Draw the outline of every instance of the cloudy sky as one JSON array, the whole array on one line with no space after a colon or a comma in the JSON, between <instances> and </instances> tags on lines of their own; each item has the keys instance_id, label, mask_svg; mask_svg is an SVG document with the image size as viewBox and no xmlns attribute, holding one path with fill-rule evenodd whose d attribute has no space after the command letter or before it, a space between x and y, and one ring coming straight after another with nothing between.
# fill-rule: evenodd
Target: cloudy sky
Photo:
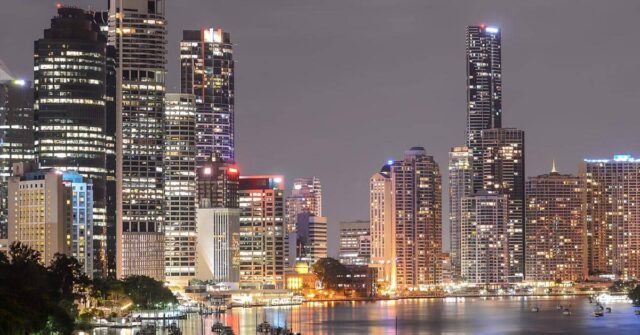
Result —
<instances>
[{"instance_id":1,"label":"cloudy sky","mask_svg":"<svg viewBox=\"0 0 640 335\"><path fill-rule=\"evenodd\" d=\"M447 153L450 146L464 144L465 120L465 79L464 26L482 23L500 26L503 38L503 126L525 129L527 176L548 172L554 158L561 173L575 173L582 158L609 157L615 153L638 154L640 115L640 40L637 27L640 1L539 0L535 1L423 0L168 0L167 17L169 22L168 91L179 91L178 46L182 28L221 27L232 34L237 62L236 98L238 158L243 174L283 173L289 181L298 176L320 176L324 189L324 208L330 222L331 250L336 250L337 225L339 221L368 218L368 179L387 159L400 158L404 150L414 145L424 146L440 165L445 185ZM55 12L55 0L2 0L4 10L0 11L0 57L19 77L32 78L32 46ZM62 3L98 10L106 8L106 0L90 1L73 0ZM444 221L447 226L445 203Z\"/></svg>"}]
</instances>

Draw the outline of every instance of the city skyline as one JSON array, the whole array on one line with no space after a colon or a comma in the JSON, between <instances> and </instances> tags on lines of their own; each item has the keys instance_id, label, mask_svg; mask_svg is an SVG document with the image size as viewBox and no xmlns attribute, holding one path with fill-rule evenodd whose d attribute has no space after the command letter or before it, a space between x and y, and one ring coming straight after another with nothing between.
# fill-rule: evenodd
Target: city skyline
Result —
<instances>
[{"instance_id":1,"label":"city skyline","mask_svg":"<svg viewBox=\"0 0 640 335\"><path fill-rule=\"evenodd\" d=\"M631 2L603 5L607 10L582 12L569 4L561 4L543 25L535 24L534 14L547 8L545 3L525 6L532 14L526 15L515 5L498 2L482 10L472 5L449 22L438 21L425 23L432 14L424 7L424 19L409 12L422 8L414 4L395 9L379 3L365 5L364 17L349 30L349 24L341 23L329 30L309 14L319 5L301 4L292 8L254 4L255 9L266 9L265 18L245 28L248 19L240 16L244 11L234 5L220 4L215 11L213 5L193 1L194 5L202 6L202 14L188 11L193 20L186 22L175 4L167 4L169 27L167 92L177 92L179 70L177 58L179 31L204 26L220 27L232 33L238 44L236 58L242 64L236 77L238 94L244 98L238 106L238 157L243 174L280 173L290 182L297 176L318 175L324 182L326 215L329 219L329 234L335 242L338 222L367 218L368 175L387 159L399 159L397 153L413 145L425 146L440 164L442 176L447 178L443 167L450 146L462 144L460 139L464 134L464 26L483 22L502 27L503 40L505 100L503 106L509 125L527 131L527 177L547 172L550 161L555 158L562 172L575 174L582 158L609 157L615 153L632 153L637 139L630 124L637 122L638 116L628 112L638 99L632 96L633 85L622 83L634 78L640 69L632 62L635 46L623 42L630 19L623 14L638 7ZM32 31L17 42L2 40L17 49L4 51L0 56L17 75L29 79L32 62L22 57L45 27L55 9L53 1L49 6L40 4L29 9L36 13ZM374 19L379 17L392 26L391 37L400 38L406 61L395 74L380 71L375 64L386 51L370 52L380 37ZM336 47L355 58L331 72L337 79L308 69L305 73L285 72L276 89L264 86L264 80L273 80L281 61L291 62L295 71L311 60L328 69L344 57L331 56ZM364 78L379 84L386 75L405 77L406 84L389 88L389 92L377 98ZM299 22L300 18L311 19L310 26L295 33L278 24L269 31L259 31L268 21L283 17L288 24ZM574 33L586 29L588 33L619 36L602 42L608 47L589 46ZM314 38L335 43L333 47L302 49ZM92 6L96 10L106 9L105 1L75 1L82 7ZM426 41L443 48L413 49L416 41ZM287 121L291 131L276 133L270 130L283 128L281 122L267 122L274 119ZM357 6L336 3L336 16L341 8L352 14ZM311 132L306 141L284 141L294 135L304 135ZM612 59L603 56L609 48L620 49ZM377 131L382 124L391 124L384 137ZM313 91L326 93L330 99L308 96ZM436 6L442 13L453 13L449 5ZM301 122L318 124L314 127L294 128ZM3 18L2 28L8 29L12 18ZM264 57L255 57L254 47L264 50ZM551 77L558 85L540 86ZM323 91L310 80L312 76L328 91ZM575 25L567 25L562 16L572 18ZM266 36L267 41L257 43L253 38ZM547 104L536 103L542 94L547 100ZM387 114L400 118L402 122L392 122ZM586 129L568 136L566 130ZM340 30L347 31L346 37L335 36ZM330 36L324 37L316 31L330 32ZM334 124L335 117L341 117L342 123ZM359 79L351 81L342 72ZM437 66L444 57L452 59ZM360 35L365 38L353 41L352 37ZM614 132L618 135L614 139L606 134ZM273 143L283 147L272 151ZM332 99L328 106L319 102ZM298 159L301 154L314 158ZM275 46L264 48L277 39ZM445 33L439 38L435 30ZM554 50L551 56L544 50ZM320 147L332 147L330 152ZM552 117L554 122L544 123Z\"/></svg>"}]
</instances>

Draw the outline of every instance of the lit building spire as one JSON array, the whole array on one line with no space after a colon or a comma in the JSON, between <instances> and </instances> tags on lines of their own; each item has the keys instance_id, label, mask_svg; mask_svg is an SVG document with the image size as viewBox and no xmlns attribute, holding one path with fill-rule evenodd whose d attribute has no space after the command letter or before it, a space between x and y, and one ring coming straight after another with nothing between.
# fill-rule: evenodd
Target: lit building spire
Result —
<instances>
[{"instance_id":1,"label":"lit building spire","mask_svg":"<svg viewBox=\"0 0 640 335\"><path fill-rule=\"evenodd\" d=\"M556 164L555 160L552 160L552 168L551 173L557 173Z\"/></svg>"}]
</instances>

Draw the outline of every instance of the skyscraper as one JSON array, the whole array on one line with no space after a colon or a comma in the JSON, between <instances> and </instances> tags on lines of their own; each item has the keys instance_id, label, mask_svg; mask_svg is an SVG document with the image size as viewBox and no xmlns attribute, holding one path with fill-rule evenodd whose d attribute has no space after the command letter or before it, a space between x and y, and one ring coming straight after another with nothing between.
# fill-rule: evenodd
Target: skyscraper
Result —
<instances>
[{"instance_id":1,"label":"skyscraper","mask_svg":"<svg viewBox=\"0 0 640 335\"><path fill-rule=\"evenodd\" d=\"M473 155L473 192L481 190L483 185L482 170L482 162L483 156L481 138L481 132L486 129L502 127L502 101L501 32L497 27L479 26L467 26L466 31L467 113L467 144Z\"/></svg>"},{"instance_id":2,"label":"skyscraper","mask_svg":"<svg viewBox=\"0 0 640 335\"><path fill-rule=\"evenodd\" d=\"M230 40L230 34L220 29L204 28L200 30L183 30L183 38L180 44L181 74L181 93L195 94L197 113L196 125L197 131L197 162L199 166L208 161L217 152L223 161L235 162L235 156L234 73L233 46Z\"/></svg>"},{"instance_id":3,"label":"skyscraper","mask_svg":"<svg viewBox=\"0 0 640 335\"><path fill-rule=\"evenodd\" d=\"M117 277L132 275L146 275L160 280L164 279L165 272L163 219L164 191L163 158L166 43L165 0L109 0L109 44L117 48L117 131L118 137L116 141L118 197L117 240L119 249L117 256Z\"/></svg>"},{"instance_id":4,"label":"skyscraper","mask_svg":"<svg viewBox=\"0 0 640 335\"><path fill-rule=\"evenodd\" d=\"M392 219L395 224L395 240L397 285L400 290L422 289L441 283L441 263L439 258L441 254L442 223L441 210L442 203L441 196L441 178L439 168L432 156L428 156L424 148L420 147L414 147L405 152L403 160L395 161L391 166L392 191L393 197Z\"/></svg>"},{"instance_id":5,"label":"skyscraper","mask_svg":"<svg viewBox=\"0 0 640 335\"><path fill-rule=\"evenodd\" d=\"M580 177L565 175L556 172L554 163L551 173L529 178L526 184L527 201L526 205L526 277L527 281L575 281L587 279L587 243L586 239L587 231L585 211L585 194L584 185Z\"/></svg>"},{"instance_id":6,"label":"skyscraper","mask_svg":"<svg viewBox=\"0 0 640 335\"><path fill-rule=\"evenodd\" d=\"M165 272L167 281L178 286L186 286L189 280L195 276L196 258L196 198L197 194L196 179L196 146L195 119L196 109L193 95L172 93L167 93L165 103L165 130L164 153L163 157L165 178L164 184L165 204L164 228L165 234Z\"/></svg>"},{"instance_id":7,"label":"skyscraper","mask_svg":"<svg viewBox=\"0 0 640 335\"><path fill-rule=\"evenodd\" d=\"M484 155L482 164L484 190L494 194L503 194L508 196L508 222L507 233L509 241L509 259L510 269L509 276L512 281L522 281L524 274L524 253L525 187L525 165L524 132L520 130L511 128L495 128L481 131L482 149Z\"/></svg>"},{"instance_id":8,"label":"skyscraper","mask_svg":"<svg viewBox=\"0 0 640 335\"><path fill-rule=\"evenodd\" d=\"M460 267L461 257L460 253L461 243L461 222L463 213L462 202L462 198L472 196L472 179L473 173L472 168L473 158L472 151L466 147L453 147L449 153L449 164L448 168L449 174L449 211L450 233L450 261L452 276L455 281L461 277Z\"/></svg>"},{"instance_id":9,"label":"skyscraper","mask_svg":"<svg viewBox=\"0 0 640 335\"><path fill-rule=\"evenodd\" d=\"M491 194L486 191L479 191L475 195L462 198L463 215L461 219L461 238L460 259L461 276L465 282L478 285L495 286L508 283L509 267L507 226L508 218L508 195Z\"/></svg>"},{"instance_id":10,"label":"skyscraper","mask_svg":"<svg viewBox=\"0 0 640 335\"><path fill-rule=\"evenodd\" d=\"M291 194L286 200L286 237L288 241L285 245L285 252L287 260L287 264L290 268L294 266L295 261L302 258L301 249L301 242L305 237L298 234L298 226L307 224L309 222L297 222L301 218L300 214L310 214L316 217L322 217L322 188L319 178L315 177L309 178L296 178L293 183ZM306 216L301 217L306 219Z\"/></svg>"},{"instance_id":11,"label":"skyscraper","mask_svg":"<svg viewBox=\"0 0 640 335\"><path fill-rule=\"evenodd\" d=\"M63 174L62 178L64 186L71 190L71 216L70 236L69 255L74 257L82 264L85 274L91 278L93 274L93 224L94 220L93 215L93 186L90 180L86 180L83 176L74 171L68 171Z\"/></svg>"},{"instance_id":12,"label":"skyscraper","mask_svg":"<svg viewBox=\"0 0 640 335\"><path fill-rule=\"evenodd\" d=\"M197 168L198 192L198 199L200 207L223 208L238 208L239 170L235 163L223 161L218 154L214 154L208 162Z\"/></svg>"},{"instance_id":13,"label":"skyscraper","mask_svg":"<svg viewBox=\"0 0 640 335\"><path fill-rule=\"evenodd\" d=\"M284 196L284 180L282 176L241 176L240 181L239 194L240 216L240 286L246 288L266 289L271 288L284 288L285 253Z\"/></svg>"},{"instance_id":14,"label":"skyscraper","mask_svg":"<svg viewBox=\"0 0 640 335\"><path fill-rule=\"evenodd\" d=\"M640 202L640 160L629 155L614 155L613 159L586 159L581 167L581 174L586 181L588 245L589 252L588 256L589 272L596 273L613 274L623 279L638 278L640 274L640 221L640 206L636 205Z\"/></svg>"},{"instance_id":15,"label":"skyscraper","mask_svg":"<svg viewBox=\"0 0 640 335\"><path fill-rule=\"evenodd\" d=\"M392 219L392 195L391 168L389 164L385 164L379 172L375 173L370 179L370 222L371 244L371 254L370 267L376 270L378 285L383 285L390 288L395 288L396 284L395 275L395 229Z\"/></svg>"},{"instance_id":16,"label":"skyscraper","mask_svg":"<svg viewBox=\"0 0 640 335\"><path fill-rule=\"evenodd\" d=\"M339 248L340 246L339 259L340 263L350 266L368 266L370 262L371 252L371 226L369 221L361 220L359 221L352 221L340 222Z\"/></svg>"},{"instance_id":17,"label":"skyscraper","mask_svg":"<svg viewBox=\"0 0 640 335\"><path fill-rule=\"evenodd\" d=\"M33 123L34 118L33 111L33 82L15 79L0 68L0 238L7 238L8 202L8 180L12 174L13 164L24 161L30 161L34 159L33 145L34 141Z\"/></svg>"},{"instance_id":18,"label":"skyscraper","mask_svg":"<svg viewBox=\"0 0 640 335\"><path fill-rule=\"evenodd\" d=\"M54 168L61 171L76 171L92 181L94 196L94 235L104 238L106 227L106 193L108 137L107 131L106 90L107 71L106 66L106 38L94 20L94 15L80 9L61 6L57 9L58 15L51 19L51 27L44 30L44 37L34 42L34 77L35 99L34 103L35 125L35 148L37 159L43 169ZM95 273L105 274L107 265L106 241L97 237L93 247Z\"/></svg>"},{"instance_id":19,"label":"skyscraper","mask_svg":"<svg viewBox=\"0 0 640 335\"><path fill-rule=\"evenodd\" d=\"M313 264L319 259L327 257L327 221L326 217L316 216L307 212L298 214L296 236L297 234L297 245L296 260L308 262L309 264Z\"/></svg>"}]
</instances>

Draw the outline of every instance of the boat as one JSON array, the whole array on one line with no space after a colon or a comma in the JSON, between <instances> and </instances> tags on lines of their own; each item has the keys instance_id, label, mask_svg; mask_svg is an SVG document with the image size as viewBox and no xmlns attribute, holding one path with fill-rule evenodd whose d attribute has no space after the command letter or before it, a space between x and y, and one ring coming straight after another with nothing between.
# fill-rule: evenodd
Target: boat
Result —
<instances>
[{"instance_id":1,"label":"boat","mask_svg":"<svg viewBox=\"0 0 640 335\"><path fill-rule=\"evenodd\" d=\"M563 310L563 306L561 305L557 305L556 309L559 310Z\"/></svg>"},{"instance_id":2,"label":"boat","mask_svg":"<svg viewBox=\"0 0 640 335\"><path fill-rule=\"evenodd\" d=\"M225 326L220 322L219 321L212 325L211 330L213 333L220 334L224 331Z\"/></svg>"},{"instance_id":3,"label":"boat","mask_svg":"<svg viewBox=\"0 0 640 335\"><path fill-rule=\"evenodd\" d=\"M266 321L264 321L259 325L257 327L257 332L260 333L270 334L272 330L272 329L271 325Z\"/></svg>"},{"instance_id":4,"label":"boat","mask_svg":"<svg viewBox=\"0 0 640 335\"><path fill-rule=\"evenodd\" d=\"M567 308L564 309L562 314L566 316L570 316L571 315L571 311Z\"/></svg>"},{"instance_id":5,"label":"boat","mask_svg":"<svg viewBox=\"0 0 640 335\"><path fill-rule=\"evenodd\" d=\"M539 312L539 308L536 306L532 308L531 311L532 312Z\"/></svg>"},{"instance_id":6,"label":"boat","mask_svg":"<svg viewBox=\"0 0 640 335\"><path fill-rule=\"evenodd\" d=\"M595 310L593 313L594 316L597 317L602 317L604 316L604 312L601 310Z\"/></svg>"},{"instance_id":7,"label":"boat","mask_svg":"<svg viewBox=\"0 0 640 335\"><path fill-rule=\"evenodd\" d=\"M612 311L613 310L609 307L607 307L606 310L607 313L611 313Z\"/></svg>"}]
</instances>

